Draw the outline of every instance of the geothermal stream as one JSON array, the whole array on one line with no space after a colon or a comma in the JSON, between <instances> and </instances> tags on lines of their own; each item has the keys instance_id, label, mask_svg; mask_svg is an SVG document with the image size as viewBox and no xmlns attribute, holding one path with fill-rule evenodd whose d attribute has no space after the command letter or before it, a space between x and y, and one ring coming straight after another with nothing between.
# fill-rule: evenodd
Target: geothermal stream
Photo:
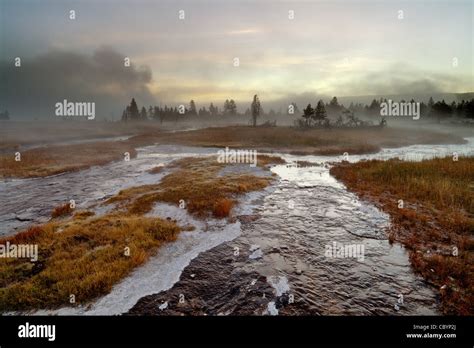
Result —
<instances>
[{"instance_id":1,"label":"geothermal stream","mask_svg":"<svg viewBox=\"0 0 474 348\"><path fill-rule=\"evenodd\" d=\"M177 240L160 248L155 256L116 285L109 294L87 306L35 311L30 314L76 314L97 315L134 314L169 315L191 314L212 315L286 315L360 315L383 314L425 315L438 314L435 292L418 276L413 273L405 249L397 243L390 245L384 232L389 223L389 217L370 204L361 201L330 175L328 163L343 160L343 156L297 156L276 153L289 162L307 161L319 164L311 167L275 166L271 170L278 175L273 185L263 191L251 193L243 197L233 214L236 218L231 222L224 220L197 220L176 206L158 203L150 214L175 219L181 225L193 224L197 228L190 232L181 232ZM99 204L124 188L157 182L170 171L150 175L147 170L158 165L165 165L178 158L216 154L216 149L161 145L139 148L137 158L90 169L43 178L12 180L0 183L0 237L11 235L30 225L47 221L53 207L74 199L78 209L90 209L100 215L108 210ZM419 160L435 156L474 155L474 138L468 138L468 143L461 145L420 145L384 150L376 154L349 156L348 160L398 158L409 160ZM224 171L249 171L257 175L268 175L261 169L229 164ZM329 253L335 245L354 247L353 254L342 257Z\"/></svg>"}]
</instances>

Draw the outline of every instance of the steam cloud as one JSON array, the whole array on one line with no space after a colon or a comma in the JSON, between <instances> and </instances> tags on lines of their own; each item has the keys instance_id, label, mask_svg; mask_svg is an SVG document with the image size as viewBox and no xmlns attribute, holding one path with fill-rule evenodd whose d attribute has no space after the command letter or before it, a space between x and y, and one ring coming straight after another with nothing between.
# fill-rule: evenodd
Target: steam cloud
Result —
<instances>
[{"instance_id":1,"label":"steam cloud","mask_svg":"<svg viewBox=\"0 0 474 348\"><path fill-rule=\"evenodd\" d=\"M50 51L45 54L37 56L32 59L22 59L20 67L15 67L14 62L0 61L0 75L4 82L0 86L0 110L7 109L15 120L32 118L51 119L55 117L54 108L55 102L61 102L65 99L79 102L95 102L98 118L110 117L112 112L117 120L125 105L132 96L141 101L142 105L154 104L155 99L149 91L148 86L152 79L151 68L142 66L137 67L132 64L128 67L123 66L125 56L109 47L101 47L95 51L93 56L65 51Z\"/></svg>"}]
</instances>

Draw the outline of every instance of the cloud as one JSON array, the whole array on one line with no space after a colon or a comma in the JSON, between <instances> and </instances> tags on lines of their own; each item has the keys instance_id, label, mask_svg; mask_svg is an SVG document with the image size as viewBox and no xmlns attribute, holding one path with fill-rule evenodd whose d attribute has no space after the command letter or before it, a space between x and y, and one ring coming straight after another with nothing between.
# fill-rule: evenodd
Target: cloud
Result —
<instances>
[{"instance_id":1,"label":"cloud","mask_svg":"<svg viewBox=\"0 0 474 348\"><path fill-rule=\"evenodd\" d=\"M254 34L262 32L260 29L252 28L247 28L249 29L232 30L228 32L228 35L243 35Z\"/></svg>"},{"instance_id":2,"label":"cloud","mask_svg":"<svg viewBox=\"0 0 474 348\"><path fill-rule=\"evenodd\" d=\"M337 80L330 81L332 88L340 95L377 95L381 94L390 95L395 95L399 94L408 95L433 94L447 92L468 92L470 88L469 77L449 71L442 73L417 68L398 63L383 69L379 69L369 72L357 72L353 74L347 73Z\"/></svg>"},{"instance_id":3,"label":"cloud","mask_svg":"<svg viewBox=\"0 0 474 348\"><path fill-rule=\"evenodd\" d=\"M152 104L156 101L149 89L149 85L152 81L152 74L150 68L143 66L136 67L132 61L130 67L124 67L124 60L125 56L109 47L101 47L89 55L67 51L53 50L30 59L23 59L20 67L15 67L13 62L0 61L0 75L3 81L0 87L0 109L8 109L14 119L49 118L54 118L54 104L65 99L74 102L96 102L96 118L106 117L110 119L111 113L117 118L131 97L135 97L140 106Z\"/></svg>"}]
</instances>

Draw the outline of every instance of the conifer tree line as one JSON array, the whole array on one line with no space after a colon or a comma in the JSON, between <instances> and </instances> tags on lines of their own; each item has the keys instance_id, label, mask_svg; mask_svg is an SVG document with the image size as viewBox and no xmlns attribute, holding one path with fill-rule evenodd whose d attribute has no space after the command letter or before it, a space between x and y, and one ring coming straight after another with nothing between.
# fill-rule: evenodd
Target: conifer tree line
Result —
<instances>
[{"instance_id":1,"label":"conifer tree line","mask_svg":"<svg viewBox=\"0 0 474 348\"><path fill-rule=\"evenodd\" d=\"M137 121L156 120L162 123L164 121L176 121L180 118L186 116L198 116L202 117L224 115L237 115L237 107L234 100L226 100L224 106L221 110L211 102L208 108L202 107L198 110L194 101L192 99L187 107L186 105L183 110L179 110L179 106L169 106L165 105L164 107L154 106L149 106L147 110L143 105L140 110L134 98L132 98L131 102L123 111L121 119L123 121Z\"/></svg>"},{"instance_id":2,"label":"conifer tree line","mask_svg":"<svg viewBox=\"0 0 474 348\"><path fill-rule=\"evenodd\" d=\"M236 102L232 99L227 99L220 108L211 102L207 109L204 105L198 109L194 100L190 101L188 105L180 106L152 106L139 108L134 97L122 113L122 121L143 121L152 120L161 122L168 121L178 121L178 119L224 117L242 117L247 119L249 124L256 126L258 118L262 116L270 117L285 115L292 117L296 125L301 127L338 126L346 125L351 126L369 125L372 121L385 122L380 118L381 103L388 101L384 98L374 99L370 104L352 103L347 107L339 103L337 97L333 97L328 104L321 99L314 104L308 104L301 112L295 102L289 104L290 108L281 108L277 111L271 109L265 113L258 97L256 94L253 99L244 113L238 113ZM420 117L437 121L453 117L474 119L474 100L446 103L444 99L435 102L431 96L428 103L420 102ZM400 100L401 104L407 102L413 103L417 102L413 98L409 101ZM367 120L359 119L360 116Z\"/></svg>"}]
</instances>

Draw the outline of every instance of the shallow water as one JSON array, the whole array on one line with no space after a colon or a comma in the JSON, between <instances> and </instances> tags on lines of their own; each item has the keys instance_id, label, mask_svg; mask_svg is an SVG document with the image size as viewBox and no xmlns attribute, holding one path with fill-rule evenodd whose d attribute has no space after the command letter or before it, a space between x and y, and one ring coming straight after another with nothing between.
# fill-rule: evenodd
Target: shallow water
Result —
<instances>
[{"instance_id":1,"label":"shallow water","mask_svg":"<svg viewBox=\"0 0 474 348\"><path fill-rule=\"evenodd\" d=\"M160 249L155 257L114 287L111 293L86 308L65 308L58 311L40 311L35 314L119 314L127 312L157 314L285 314L437 314L436 293L412 272L405 249L397 244L389 245L384 232L389 223L389 217L370 204L362 202L329 174L329 163L343 160L356 161L366 158L386 159L396 157L411 160L419 160L435 156L474 155L474 138L469 138L465 145L418 145L395 149L384 149L379 154L354 156L296 156L279 154L289 162L307 160L320 165L306 168L277 165L271 170L279 176L273 186L264 191L247 195L234 215L242 217L257 215L251 219L240 219L232 223L216 220L204 222L193 219L185 211L171 205L157 204L151 215L174 218L184 225L190 223L198 227L194 232L182 232L177 241ZM216 153L214 149L162 145L140 148L136 159L47 178L16 180L0 183L0 235L10 235L30 224L46 221L55 206L74 199L78 207L100 211L99 203L123 188L158 182L167 172L148 175L147 170L157 165L164 165L178 158ZM333 245L355 247L356 255L332 255ZM187 301L180 306L170 299L184 291ZM234 292L246 290L239 297ZM402 295L404 303L396 303Z\"/></svg>"},{"instance_id":2,"label":"shallow water","mask_svg":"<svg viewBox=\"0 0 474 348\"><path fill-rule=\"evenodd\" d=\"M81 171L67 173L41 178L8 180L0 183L0 237L11 235L28 226L49 220L51 212L56 206L61 205L71 200L75 201L77 209L98 209L97 204L125 188L158 182L167 173L151 174L146 171L156 166L164 165L176 159L191 156L198 156L208 153L212 150L177 146L162 146L141 147L137 152L137 157L128 161L119 161L103 166L97 166Z\"/></svg>"}]
</instances>

